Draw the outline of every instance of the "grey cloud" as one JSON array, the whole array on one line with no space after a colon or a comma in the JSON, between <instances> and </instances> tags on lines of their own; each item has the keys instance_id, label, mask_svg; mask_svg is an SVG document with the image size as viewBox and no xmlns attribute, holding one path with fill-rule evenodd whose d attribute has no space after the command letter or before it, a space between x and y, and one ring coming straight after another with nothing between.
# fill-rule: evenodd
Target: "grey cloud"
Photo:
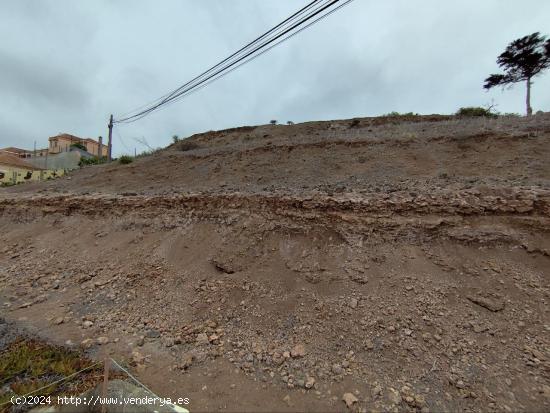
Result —
<instances>
[{"instance_id":1,"label":"grey cloud","mask_svg":"<svg viewBox=\"0 0 550 413\"><path fill-rule=\"evenodd\" d=\"M374 115L393 111L429 113L449 113L464 105L482 105L494 99L502 112L523 112L523 87L519 84L511 90L483 92L483 77L498 70L495 59L509 41L537 30L544 31L550 18L550 3L544 0L525 0L520 8L516 2L464 0L457 2L395 0L391 2L357 0L349 6L246 66L176 104L135 124L117 128L115 135L115 153L146 149L132 138L144 136L152 146L166 145L173 134L184 136L201 131L241 125L266 123L271 119L300 121ZM156 2L150 0L100 0L76 2L69 0L3 0L0 18L0 37L10 40L0 44L0 114L0 146L15 145L31 147L36 138L45 145L47 137L62 131L89 137L105 136L109 113L119 115L154 99L185 82L301 7L307 1L283 0L167 0ZM550 110L550 73L537 79L533 91L534 109Z\"/></svg>"},{"instance_id":2,"label":"grey cloud","mask_svg":"<svg viewBox=\"0 0 550 413\"><path fill-rule=\"evenodd\" d=\"M42 62L34 63L0 51L0 87L5 95L10 95L31 108L42 108L46 105L52 105L61 110L77 106L84 107L89 97L83 85L76 77L72 67L63 67Z\"/></svg>"}]
</instances>

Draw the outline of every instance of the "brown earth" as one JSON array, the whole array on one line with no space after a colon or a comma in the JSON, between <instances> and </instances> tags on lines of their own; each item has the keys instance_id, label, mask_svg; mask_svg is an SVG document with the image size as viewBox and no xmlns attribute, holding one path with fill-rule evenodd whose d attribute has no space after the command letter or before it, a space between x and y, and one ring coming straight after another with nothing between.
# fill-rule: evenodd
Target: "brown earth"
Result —
<instances>
[{"instance_id":1,"label":"brown earth","mask_svg":"<svg viewBox=\"0 0 550 413\"><path fill-rule=\"evenodd\" d=\"M284 126L248 127L197 135L130 164L87 167L59 180L7 188L0 191L0 294L3 317L55 342L82 344L95 358L107 353L132 364L137 375L156 392L169 398L190 397L190 411L548 411L550 407L550 161L550 114L528 118L462 119L447 116L371 118ZM107 337L110 343L98 345L98 337Z\"/></svg>"}]
</instances>

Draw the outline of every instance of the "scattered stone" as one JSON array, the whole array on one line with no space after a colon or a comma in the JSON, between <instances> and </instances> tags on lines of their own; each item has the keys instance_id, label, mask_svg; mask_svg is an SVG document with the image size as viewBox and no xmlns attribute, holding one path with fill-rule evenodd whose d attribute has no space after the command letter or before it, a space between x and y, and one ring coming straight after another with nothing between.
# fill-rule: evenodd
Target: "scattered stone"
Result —
<instances>
[{"instance_id":1,"label":"scattered stone","mask_svg":"<svg viewBox=\"0 0 550 413\"><path fill-rule=\"evenodd\" d=\"M153 339L161 337L160 336L160 332L156 330L152 329L148 330L147 330L145 334L146 337L149 338Z\"/></svg>"},{"instance_id":2,"label":"scattered stone","mask_svg":"<svg viewBox=\"0 0 550 413\"><path fill-rule=\"evenodd\" d=\"M372 391L373 398L381 395L383 390L381 386L378 384L377 384Z\"/></svg>"},{"instance_id":3,"label":"scattered stone","mask_svg":"<svg viewBox=\"0 0 550 413\"><path fill-rule=\"evenodd\" d=\"M185 370L192 366L194 359L195 361L195 355L189 351L182 356L181 368Z\"/></svg>"},{"instance_id":4,"label":"scattered stone","mask_svg":"<svg viewBox=\"0 0 550 413\"><path fill-rule=\"evenodd\" d=\"M332 372L337 375L341 375L344 371L342 367L338 364L334 364L332 367Z\"/></svg>"},{"instance_id":5,"label":"scattered stone","mask_svg":"<svg viewBox=\"0 0 550 413\"><path fill-rule=\"evenodd\" d=\"M93 278L89 275L87 274L85 275L84 275L79 278L79 282L82 283L84 283L92 279Z\"/></svg>"},{"instance_id":6,"label":"scattered stone","mask_svg":"<svg viewBox=\"0 0 550 413\"><path fill-rule=\"evenodd\" d=\"M283 363L285 359L281 353L277 352L276 352L272 355L272 359L275 365L279 366Z\"/></svg>"},{"instance_id":7,"label":"scattered stone","mask_svg":"<svg viewBox=\"0 0 550 413\"><path fill-rule=\"evenodd\" d=\"M135 350L132 353L132 361L137 364L142 364L145 360L145 358L139 351Z\"/></svg>"},{"instance_id":8,"label":"scattered stone","mask_svg":"<svg viewBox=\"0 0 550 413\"><path fill-rule=\"evenodd\" d=\"M423 395L417 394L414 397L416 406L422 408L426 405L425 397Z\"/></svg>"},{"instance_id":9,"label":"scattered stone","mask_svg":"<svg viewBox=\"0 0 550 413\"><path fill-rule=\"evenodd\" d=\"M342 398L348 408L351 408L358 400L356 396L352 393L345 393Z\"/></svg>"},{"instance_id":10,"label":"scattered stone","mask_svg":"<svg viewBox=\"0 0 550 413\"><path fill-rule=\"evenodd\" d=\"M387 398L388 396L388 401L393 405L397 405L401 403L402 398L400 393L398 390L391 388L389 388Z\"/></svg>"},{"instance_id":11,"label":"scattered stone","mask_svg":"<svg viewBox=\"0 0 550 413\"><path fill-rule=\"evenodd\" d=\"M305 382L305 388L309 389L313 388L316 382L316 380L312 377L307 377L306 381Z\"/></svg>"},{"instance_id":12,"label":"scattered stone","mask_svg":"<svg viewBox=\"0 0 550 413\"><path fill-rule=\"evenodd\" d=\"M62 324L64 322L64 318L62 317L57 317L59 318L54 319L53 324L58 325Z\"/></svg>"},{"instance_id":13,"label":"scattered stone","mask_svg":"<svg viewBox=\"0 0 550 413\"><path fill-rule=\"evenodd\" d=\"M109 343L109 338L104 336L97 338L97 343L100 345L104 345L108 343Z\"/></svg>"},{"instance_id":14,"label":"scattered stone","mask_svg":"<svg viewBox=\"0 0 550 413\"><path fill-rule=\"evenodd\" d=\"M349 307L353 309L357 308L358 304L358 300L355 298L351 298L348 304L349 304Z\"/></svg>"},{"instance_id":15,"label":"scattered stone","mask_svg":"<svg viewBox=\"0 0 550 413\"><path fill-rule=\"evenodd\" d=\"M85 329L89 328L93 326L93 322L89 320L87 320L82 323L82 327Z\"/></svg>"},{"instance_id":16,"label":"scattered stone","mask_svg":"<svg viewBox=\"0 0 550 413\"><path fill-rule=\"evenodd\" d=\"M306 353L305 346L302 344L297 344L292 348L290 353L293 358L304 357Z\"/></svg>"},{"instance_id":17,"label":"scattered stone","mask_svg":"<svg viewBox=\"0 0 550 413\"><path fill-rule=\"evenodd\" d=\"M414 407L415 403L415 401L414 397L410 396L402 396L403 400L408 404Z\"/></svg>"},{"instance_id":18,"label":"scattered stone","mask_svg":"<svg viewBox=\"0 0 550 413\"><path fill-rule=\"evenodd\" d=\"M90 338L89 338L87 339L86 339L81 342L81 346L86 349L90 348L94 343L94 340Z\"/></svg>"},{"instance_id":19,"label":"scattered stone","mask_svg":"<svg viewBox=\"0 0 550 413\"><path fill-rule=\"evenodd\" d=\"M497 312L503 310L505 306L504 301L485 297L478 295L473 296L471 295L466 297L472 302L493 312Z\"/></svg>"},{"instance_id":20,"label":"scattered stone","mask_svg":"<svg viewBox=\"0 0 550 413\"><path fill-rule=\"evenodd\" d=\"M144 345L144 336L140 336L136 341L136 346L140 347Z\"/></svg>"},{"instance_id":21,"label":"scattered stone","mask_svg":"<svg viewBox=\"0 0 550 413\"><path fill-rule=\"evenodd\" d=\"M196 344L199 345L205 345L209 344L209 338L207 334L205 333L199 333L196 338Z\"/></svg>"},{"instance_id":22,"label":"scattered stone","mask_svg":"<svg viewBox=\"0 0 550 413\"><path fill-rule=\"evenodd\" d=\"M365 274L357 273L351 272L353 273L348 274L349 279L354 282L358 284L364 284L368 283L368 278Z\"/></svg>"},{"instance_id":23,"label":"scattered stone","mask_svg":"<svg viewBox=\"0 0 550 413\"><path fill-rule=\"evenodd\" d=\"M213 258L212 263L215 267L215 268L221 272L228 274L232 274L236 272L237 268L230 262L223 262L220 260L214 259Z\"/></svg>"},{"instance_id":24,"label":"scattered stone","mask_svg":"<svg viewBox=\"0 0 550 413\"><path fill-rule=\"evenodd\" d=\"M489 326L488 328L487 326L475 323L471 323L474 332L477 333L485 332L485 331L489 330Z\"/></svg>"}]
</instances>

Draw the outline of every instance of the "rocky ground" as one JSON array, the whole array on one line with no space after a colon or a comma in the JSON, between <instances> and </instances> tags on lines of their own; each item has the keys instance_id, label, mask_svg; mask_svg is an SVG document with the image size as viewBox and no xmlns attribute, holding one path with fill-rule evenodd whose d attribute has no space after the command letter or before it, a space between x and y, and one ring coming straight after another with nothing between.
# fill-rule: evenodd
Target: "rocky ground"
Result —
<instances>
[{"instance_id":1,"label":"rocky ground","mask_svg":"<svg viewBox=\"0 0 550 413\"><path fill-rule=\"evenodd\" d=\"M4 317L53 341L83 347L95 358L107 354L133 362L136 374L159 395L191 398L190 411L547 411L550 407L550 319L548 310L550 262L550 114L530 118L464 119L443 116L371 118L297 125L249 127L198 135L130 164L89 167L56 181L0 190L0 295Z\"/></svg>"}]
</instances>

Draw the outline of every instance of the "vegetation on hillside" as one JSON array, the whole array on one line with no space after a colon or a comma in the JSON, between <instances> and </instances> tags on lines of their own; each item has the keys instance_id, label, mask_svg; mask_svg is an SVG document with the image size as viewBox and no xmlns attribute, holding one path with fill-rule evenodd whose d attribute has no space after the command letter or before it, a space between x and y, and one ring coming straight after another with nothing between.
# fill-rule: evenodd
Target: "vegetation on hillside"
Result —
<instances>
[{"instance_id":1,"label":"vegetation on hillside","mask_svg":"<svg viewBox=\"0 0 550 413\"><path fill-rule=\"evenodd\" d=\"M133 157L126 155L122 155L118 160L120 164L124 164L123 165L132 163L133 161Z\"/></svg>"},{"instance_id":2,"label":"vegetation on hillside","mask_svg":"<svg viewBox=\"0 0 550 413\"><path fill-rule=\"evenodd\" d=\"M457 116L464 117L480 117L497 118L498 114L494 113L489 109L481 107L461 107L456 113Z\"/></svg>"},{"instance_id":3,"label":"vegetation on hillside","mask_svg":"<svg viewBox=\"0 0 550 413\"><path fill-rule=\"evenodd\" d=\"M66 348L53 346L33 340L22 339L14 342L0 353L0 412L2 404L8 402L12 396L22 396L48 385L38 393L43 396L60 394L61 391L65 393L78 394L87 389L94 386L102 380L102 369L100 365L95 368L93 362ZM65 378L86 368L90 369L69 382L64 382L56 384L51 384L61 379Z\"/></svg>"}]
</instances>

